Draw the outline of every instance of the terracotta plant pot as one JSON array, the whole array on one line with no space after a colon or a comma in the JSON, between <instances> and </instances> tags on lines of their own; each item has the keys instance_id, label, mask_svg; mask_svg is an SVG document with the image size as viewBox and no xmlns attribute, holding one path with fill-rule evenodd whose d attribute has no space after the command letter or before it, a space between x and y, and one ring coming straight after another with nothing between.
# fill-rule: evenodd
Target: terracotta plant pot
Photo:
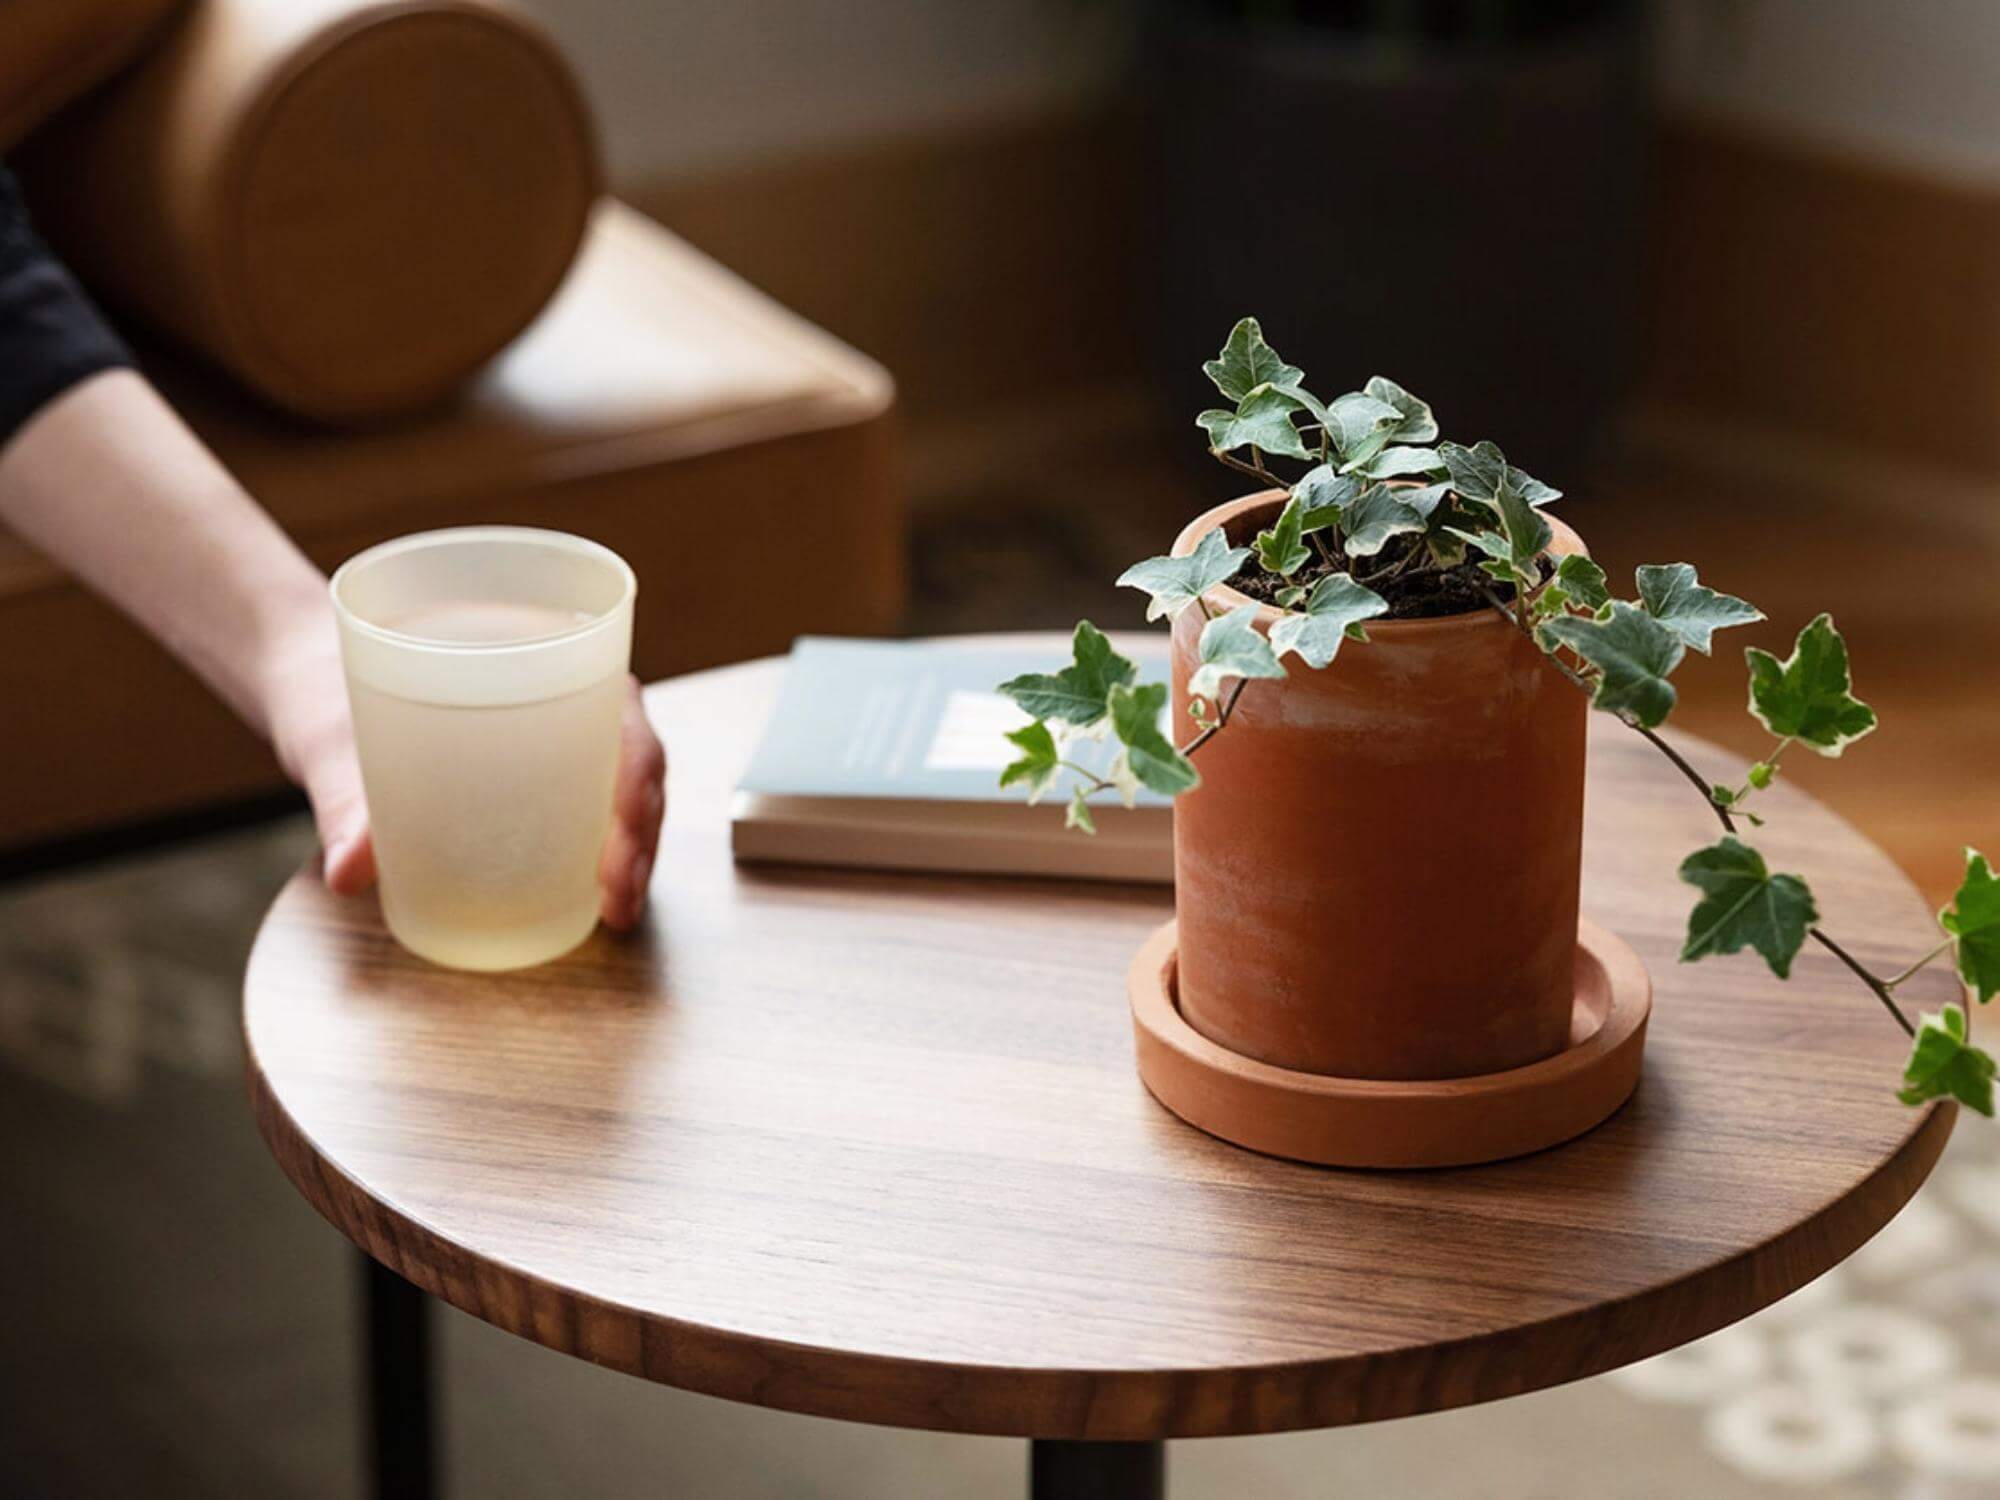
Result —
<instances>
[{"instance_id":1,"label":"terracotta plant pot","mask_svg":"<svg viewBox=\"0 0 2000 1500\"><path fill-rule=\"evenodd\" d=\"M1226 726L1198 754L1202 785L1175 802L1178 1005L1192 1028L1229 1051L1286 1069L1358 1079L1442 1079L1498 1072L1552 1056L1570 1041L1577 946L1587 702L1508 621L1485 609L1445 618L1369 622L1369 643L1349 642L1325 671L1287 657L1287 678L1250 681ZM1224 504L1193 521L1174 545L1182 555L1218 524L1240 545L1277 516L1284 494L1273 491ZM1191 608L1177 617L1172 640L1173 707L1181 739L1203 614ZM1206 598L1217 613L1251 601L1225 586ZM1552 519L1557 553L1584 550L1576 535Z\"/></svg>"}]
</instances>

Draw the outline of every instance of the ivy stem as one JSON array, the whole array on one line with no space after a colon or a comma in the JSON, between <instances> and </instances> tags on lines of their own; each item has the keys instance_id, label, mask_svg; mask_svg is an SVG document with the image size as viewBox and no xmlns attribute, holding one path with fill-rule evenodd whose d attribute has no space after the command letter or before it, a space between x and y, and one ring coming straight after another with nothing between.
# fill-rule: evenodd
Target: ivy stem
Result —
<instances>
[{"instance_id":1,"label":"ivy stem","mask_svg":"<svg viewBox=\"0 0 2000 1500\"><path fill-rule=\"evenodd\" d=\"M1738 827L1727 809L1714 801L1710 785L1700 772L1660 734L1621 713L1613 715L1652 744L1700 793L1727 833L1736 834ZM1873 974L1818 926L1809 927L1807 934L1841 961L1875 995L1907 1037L1915 1037L1915 1028L1890 991L1890 983ZM1533 640L1533 632L1519 623L1493 590L1483 590L1498 613ZM1544 657L1580 688L1589 688L1585 679L1551 653L1544 652ZM1918 969L1935 957L1935 953L1917 965Z\"/></svg>"},{"instance_id":2,"label":"ivy stem","mask_svg":"<svg viewBox=\"0 0 2000 1500\"><path fill-rule=\"evenodd\" d=\"M1225 698L1220 702L1217 718L1203 728L1188 744L1179 749L1183 756L1192 757L1195 752L1226 725L1249 679L1237 678Z\"/></svg>"},{"instance_id":3,"label":"ivy stem","mask_svg":"<svg viewBox=\"0 0 2000 1500\"><path fill-rule=\"evenodd\" d=\"M1899 973L1882 981L1884 988L1892 991L1924 969L1937 958L1953 947L1955 939L1947 938Z\"/></svg>"},{"instance_id":4,"label":"ivy stem","mask_svg":"<svg viewBox=\"0 0 2000 1500\"><path fill-rule=\"evenodd\" d=\"M1428 550L1422 543L1421 538L1417 544L1411 546L1390 577L1399 577L1411 570L1415 560L1426 555ZM1441 570L1443 564L1433 561L1413 570L1419 575L1425 572Z\"/></svg>"},{"instance_id":5,"label":"ivy stem","mask_svg":"<svg viewBox=\"0 0 2000 1500\"><path fill-rule=\"evenodd\" d=\"M1085 784L1082 789L1086 797L1093 796L1101 791L1115 789L1115 783L1100 776L1075 762L1060 759L1057 765L1069 768L1085 779Z\"/></svg>"},{"instance_id":6,"label":"ivy stem","mask_svg":"<svg viewBox=\"0 0 2000 1500\"><path fill-rule=\"evenodd\" d=\"M1541 650L1545 660L1581 690L1590 691L1589 680L1554 654L1542 649L1532 630L1519 619L1491 585L1481 582L1478 586L1490 605L1497 613ZM1673 752L1662 744L1662 748L1672 757Z\"/></svg>"},{"instance_id":7,"label":"ivy stem","mask_svg":"<svg viewBox=\"0 0 2000 1500\"><path fill-rule=\"evenodd\" d=\"M1616 716L1660 751L1702 794L1705 802L1715 814L1725 831L1733 835L1740 830L1728 810L1715 801L1709 784L1684 756L1654 730L1621 714Z\"/></svg>"},{"instance_id":8,"label":"ivy stem","mask_svg":"<svg viewBox=\"0 0 2000 1500\"><path fill-rule=\"evenodd\" d=\"M1425 554L1427 549L1421 543L1411 546L1397 563L1387 563L1363 579L1350 564L1349 573L1365 586L1371 586L1379 582L1392 581L1405 575L1420 576L1424 573L1441 570L1441 565L1434 562L1412 569L1414 562Z\"/></svg>"},{"instance_id":9,"label":"ivy stem","mask_svg":"<svg viewBox=\"0 0 2000 1500\"><path fill-rule=\"evenodd\" d=\"M1775 774L1784 751L1795 742L1795 737L1788 736L1777 740L1774 748L1768 756L1764 757L1763 763ZM1733 790L1730 805L1739 807L1758 789L1746 776L1744 782Z\"/></svg>"},{"instance_id":10,"label":"ivy stem","mask_svg":"<svg viewBox=\"0 0 2000 1500\"><path fill-rule=\"evenodd\" d=\"M1215 734L1225 727L1249 679L1237 678L1220 704L1217 718L1208 724L1186 745L1178 748L1181 755L1190 757ZM1117 789L1117 783L1069 759L1059 758L1056 765L1069 769L1085 780L1084 794L1087 798L1103 791Z\"/></svg>"},{"instance_id":11,"label":"ivy stem","mask_svg":"<svg viewBox=\"0 0 2000 1500\"><path fill-rule=\"evenodd\" d=\"M1890 993L1885 983L1874 975L1819 927L1808 928L1808 935L1812 937L1850 969L1877 997L1906 1035L1913 1038L1916 1034L1915 1027Z\"/></svg>"},{"instance_id":12,"label":"ivy stem","mask_svg":"<svg viewBox=\"0 0 2000 1500\"><path fill-rule=\"evenodd\" d=\"M1178 747L1180 755L1190 757L1215 734L1225 727L1249 679L1237 678L1219 705L1217 716L1183 747ZM1086 797L1093 796L1102 791L1116 789L1118 784L1071 760L1058 758L1058 766L1068 768L1087 781L1084 791Z\"/></svg>"},{"instance_id":13,"label":"ivy stem","mask_svg":"<svg viewBox=\"0 0 2000 1500\"><path fill-rule=\"evenodd\" d=\"M1227 466L1259 479L1272 487L1284 488L1283 482L1262 466L1261 462L1247 463L1237 458L1233 454L1217 449L1211 449L1211 454Z\"/></svg>"}]
</instances>

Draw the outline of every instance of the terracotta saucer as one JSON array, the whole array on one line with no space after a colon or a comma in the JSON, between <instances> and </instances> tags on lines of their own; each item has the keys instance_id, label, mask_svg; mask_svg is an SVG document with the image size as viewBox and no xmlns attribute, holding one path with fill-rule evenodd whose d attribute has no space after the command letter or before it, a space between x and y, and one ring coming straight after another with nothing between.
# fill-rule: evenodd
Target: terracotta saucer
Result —
<instances>
[{"instance_id":1,"label":"terracotta saucer","mask_svg":"<svg viewBox=\"0 0 2000 1500\"><path fill-rule=\"evenodd\" d=\"M1637 1084L1651 999L1651 981L1639 957L1624 941L1588 920L1579 923L1572 1039L1566 1050L1536 1063L1498 1073L1435 1081L1358 1080L1292 1071L1235 1054L1195 1031L1182 1017L1176 999L1176 925L1167 922L1139 950L1128 976L1140 1075L1153 1096L1184 1120L1222 1139L1268 1154L1316 1164L1357 1167L1441 1167L1499 1160L1555 1145L1597 1126L1623 1103Z\"/></svg>"}]
</instances>

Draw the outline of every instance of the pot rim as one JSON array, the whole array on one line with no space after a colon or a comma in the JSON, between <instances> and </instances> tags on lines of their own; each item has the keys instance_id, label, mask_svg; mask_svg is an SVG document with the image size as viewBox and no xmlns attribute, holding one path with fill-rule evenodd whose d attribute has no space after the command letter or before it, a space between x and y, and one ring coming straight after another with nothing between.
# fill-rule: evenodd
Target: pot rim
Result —
<instances>
[{"instance_id":1,"label":"pot rim","mask_svg":"<svg viewBox=\"0 0 2000 1500\"><path fill-rule=\"evenodd\" d=\"M1483 608L1456 614L1396 620L1377 618L1365 622L1369 636L1395 638L1460 630L1515 627L1491 608ZM1264 507L1281 507L1289 492L1275 488L1244 495L1212 507L1192 520L1175 539L1170 556L1187 556L1207 533L1246 513ZM1256 600L1226 583L1207 590L1203 598L1227 611L1251 603L1258 607L1257 623L1267 626L1288 613L1275 605ZM1590 555L1580 535L1558 518L1542 512L1553 533L1549 551L1552 556Z\"/></svg>"}]
</instances>

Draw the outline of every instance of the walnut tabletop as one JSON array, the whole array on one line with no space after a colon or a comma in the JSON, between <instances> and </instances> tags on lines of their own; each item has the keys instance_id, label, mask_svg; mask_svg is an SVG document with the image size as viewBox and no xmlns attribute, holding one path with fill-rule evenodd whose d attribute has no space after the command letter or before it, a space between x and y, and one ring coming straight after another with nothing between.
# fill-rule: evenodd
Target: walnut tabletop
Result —
<instances>
[{"instance_id":1,"label":"walnut tabletop","mask_svg":"<svg viewBox=\"0 0 2000 1500\"><path fill-rule=\"evenodd\" d=\"M1153 1102L1136 1076L1124 973L1135 949L1171 911L1165 888L735 867L726 838L730 792L769 711L782 666L769 660L653 687L647 703L671 750L670 808L647 927L633 940L598 936L557 964L497 977L446 972L407 955L386 936L373 897L340 900L304 870L279 895L251 954L244 998L249 1080L261 1131L294 1185L345 1235L406 1279L469 1313L551 1348L681 1388L826 1417L972 1433L1125 1441L1268 1432L1389 1418L1505 1396L1599 1372L1708 1333L1782 1297L1844 1258L1895 1214L1933 1166L1955 1119L1951 1105L1906 1110L1891 1095L1904 1039L1832 958L1809 944L1787 986L1748 954L1681 966L1674 956L1694 893L1673 876L1681 856L1714 838L1712 819L1651 748L1595 715L1583 909L1636 947L1656 984L1650 1043L1636 1096L1605 1124L1571 1144L1497 1165L1419 1172L1331 1171L1258 1156L1202 1135ZM1896 968L1935 937L1925 905L1884 856L1820 805L1781 785L1764 802L1773 867L1808 873L1831 931L1878 968ZM1937 965L1902 992L1925 1011L1958 995Z\"/></svg>"}]
</instances>

